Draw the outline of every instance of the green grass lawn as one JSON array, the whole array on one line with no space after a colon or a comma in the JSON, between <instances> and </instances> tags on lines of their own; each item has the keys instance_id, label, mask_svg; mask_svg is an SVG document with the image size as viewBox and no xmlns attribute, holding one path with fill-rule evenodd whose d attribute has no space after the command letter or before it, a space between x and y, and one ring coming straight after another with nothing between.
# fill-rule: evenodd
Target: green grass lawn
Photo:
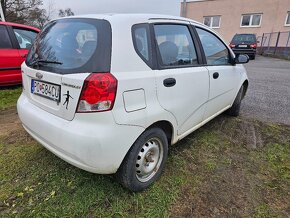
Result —
<instances>
[{"instance_id":1,"label":"green grass lawn","mask_svg":"<svg viewBox=\"0 0 290 218\"><path fill-rule=\"evenodd\" d=\"M22 87L20 86L12 86L14 87L6 88L1 88L0 91L0 110L6 109L11 107L15 106L16 103L22 91Z\"/></svg>"},{"instance_id":2,"label":"green grass lawn","mask_svg":"<svg viewBox=\"0 0 290 218\"><path fill-rule=\"evenodd\" d=\"M163 176L152 187L141 193L132 193L121 187L111 176L95 175L76 168L59 159L36 142L23 130L20 124L16 122L12 130L1 133L4 129L0 130L0 217L169 217L212 217L287 217L290 213L290 132L289 127L265 124L257 121L233 118L225 116L220 116L170 148L169 158ZM6 122L17 121L17 117L6 120L9 114L1 113L3 128ZM11 90L15 97L20 94L21 89ZM6 105L2 103L1 107L6 108L12 106L12 101Z\"/></svg>"}]
</instances>

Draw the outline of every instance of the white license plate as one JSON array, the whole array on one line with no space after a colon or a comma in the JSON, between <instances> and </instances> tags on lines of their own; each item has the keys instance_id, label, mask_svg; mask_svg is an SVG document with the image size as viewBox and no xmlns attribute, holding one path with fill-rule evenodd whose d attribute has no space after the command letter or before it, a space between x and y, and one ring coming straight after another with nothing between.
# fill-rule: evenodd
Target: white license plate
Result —
<instances>
[{"instance_id":1,"label":"white license plate","mask_svg":"<svg viewBox=\"0 0 290 218\"><path fill-rule=\"evenodd\" d=\"M246 48L248 46L246 45L239 45L238 47L242 48Z\"/></svg>"},{"instance_id":2,"label":"white license plate","mask_svg":"<svg viewBox=\"0 0 290 218\"><path fill-rule=\"evenodd\" d=\"M31 82L31 93L57 102L60 102L60 96L61 90L60 85L50 83L36 80L32 79Z\"/></svg>"}]
</instances>

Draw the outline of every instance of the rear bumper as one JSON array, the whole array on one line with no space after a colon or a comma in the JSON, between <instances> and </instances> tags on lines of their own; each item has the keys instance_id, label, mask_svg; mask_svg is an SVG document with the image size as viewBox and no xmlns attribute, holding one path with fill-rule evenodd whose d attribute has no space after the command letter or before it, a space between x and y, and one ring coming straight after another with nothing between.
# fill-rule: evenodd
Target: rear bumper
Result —
<instances>
[{"instance_id":1,"label":"rear bumper","mask_svg":"<svg viewBox=\"0 0 290 218\"><path fill-rule=\"evenodd\" d=\"M19 116L23 126L30 135L46 148L59 157L69 163L77 167L90 172L102 174L108 174L115 173L119 167L128 151L135 141L144 130L144 128L133 126L119 125L115 123L112 113L108 112L89 114L76 114L74 120L68 121L58 117L43 110L32 104L25 94L22 94L18 101L17 106Z\"/></svg>"},{"instance_id":2,"label":"rear bumper","mask_svg":"<svg viewBox=\"0 0 290 218\"><path fill-rule=\"evenodd\" d=\"M256 49L232 49L235 54L242 54L255 55L256 53Z\"/></svg>"}]
</instances>

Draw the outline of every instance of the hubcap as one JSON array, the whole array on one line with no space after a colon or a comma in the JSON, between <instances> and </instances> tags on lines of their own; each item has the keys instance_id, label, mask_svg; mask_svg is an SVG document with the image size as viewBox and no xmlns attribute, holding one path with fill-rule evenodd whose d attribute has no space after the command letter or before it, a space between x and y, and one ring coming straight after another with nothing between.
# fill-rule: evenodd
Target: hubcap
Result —
<instances>
[{"instance_id":1,"label":"hubcap","mask_svg":"<svg viewBox=\"0 0 290 218\"><path fill-rule=\"evenodd\" d=\"M142 147L137 157L136 166L136 175L137 179L141 182L146 182L150 180L157 172L161 164L163 157L163 149L162 142L157 138L153 138L149 140L142 146Z\"/></svg>"}]
</instances>

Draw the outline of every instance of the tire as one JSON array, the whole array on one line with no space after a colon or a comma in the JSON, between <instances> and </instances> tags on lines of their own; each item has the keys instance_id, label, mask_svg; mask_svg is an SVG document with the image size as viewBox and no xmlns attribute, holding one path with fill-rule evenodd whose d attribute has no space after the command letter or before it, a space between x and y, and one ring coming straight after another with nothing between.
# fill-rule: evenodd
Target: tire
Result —
<instances>
[{"instance_id":1,"label":"tire","mask_svg":"<svg viewBox=\"0 0 290 218\"><path fill-rule=\"evenodd\" d=\"M126 188L134 192L142 191L151 185L160 177L166 162L168 154L168 141L165 133L161 129L157 128L153 128L145 131L136 141L128 152L116 174L116 178L119 183Z\"/></svg>"},{"instance_id":2,"label":"tire","mask_svg":"<svg viewBox=\"0 0 290 218\"><path fill-rule=\"evenodd\" d=\"M243 97L244 87L245 86L241 86L241 87L237 95L231 108L230 108L226 111L226 115L227 114L231 116L235 116L235 117L239 116L241 103Z\"/></svg>"}]
</instances>

